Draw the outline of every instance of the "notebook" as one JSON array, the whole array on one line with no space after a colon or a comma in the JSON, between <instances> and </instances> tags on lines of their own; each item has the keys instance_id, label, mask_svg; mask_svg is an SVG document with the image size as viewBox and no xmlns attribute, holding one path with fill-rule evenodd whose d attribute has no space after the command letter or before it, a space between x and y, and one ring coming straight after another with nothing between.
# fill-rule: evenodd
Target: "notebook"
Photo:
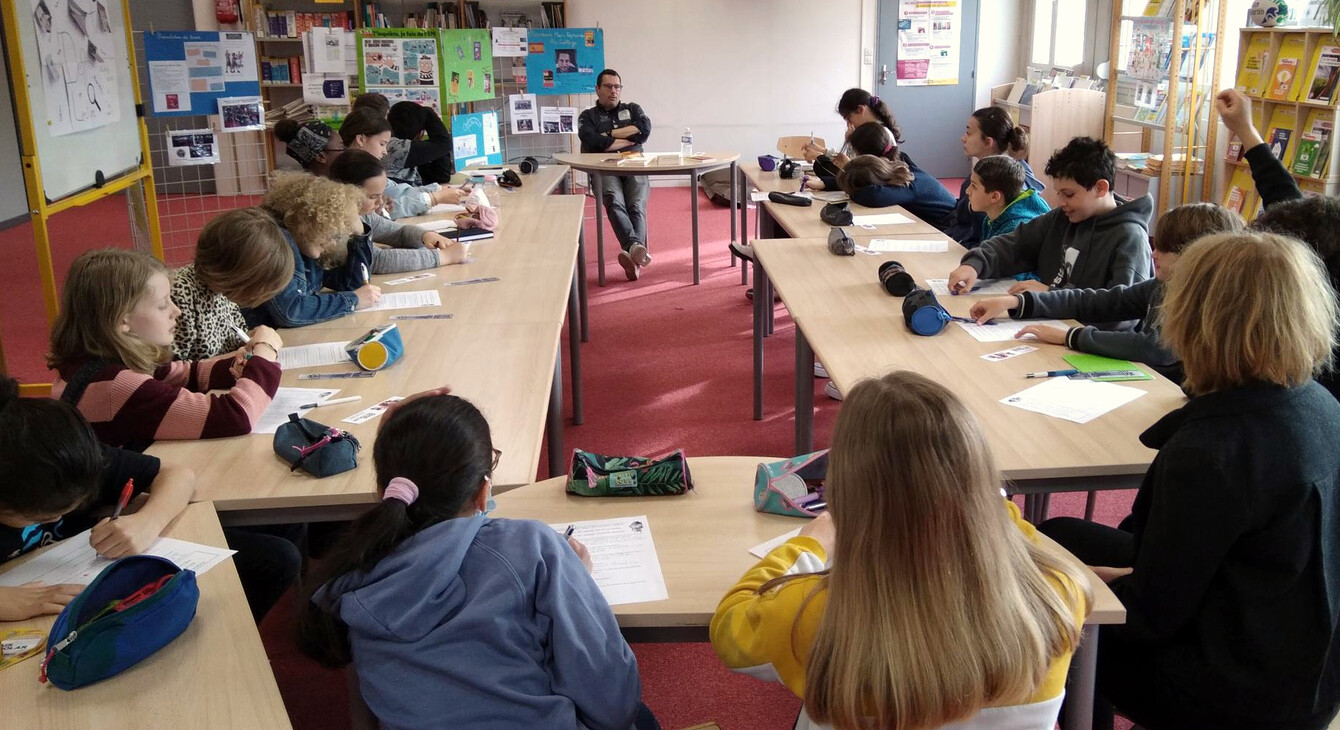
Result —
<instances>
[{"instance_id":1,"label":"notebook","mask_svg":"<svg viewBox=\"0 0 1340 730\"><path fill-rule=\"evenodd\" d=\"M1153 376L1143 371L1132 361L1109 358L1090 354L1071 354L1063 356L1065 360L1073 367L1081 373L1102 372L1119 372L1123 374L1097 378L1093 380L1106 381L1118 381L1151 380Z\"/></svg>"}]
</instances>

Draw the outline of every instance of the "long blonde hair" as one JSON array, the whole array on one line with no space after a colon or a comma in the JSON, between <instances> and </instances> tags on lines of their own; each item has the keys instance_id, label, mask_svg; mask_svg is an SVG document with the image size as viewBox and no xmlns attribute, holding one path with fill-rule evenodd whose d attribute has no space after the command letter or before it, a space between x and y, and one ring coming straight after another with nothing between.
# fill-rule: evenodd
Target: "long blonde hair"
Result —
<instances>
[{"instance_id":1,"label":"long blonde hair","mask_svg":"<svg viewBox=\"0 0 1340 730\"><path fill-rule=\"evenodd\" d=\"M75 259L68 271L63 291L61 308L51 333L51 351L47 354L48 367L57 368L89 358L102 358L139 372L150 373L161 364L171 359L171 349L157 346L120 329L120 324L146 292L149 278L156 273L167 274L167 269L160 261L145 253L120 249L105 249L86 252Z\"/></svg>"},{"instance_id":2,"label":"long blonde hair","mask_svg":"<svg viewBox=\"0 0 1340 730\"><path fill-rule=\"evenodd\" d=\"M1091 602L1084 571L1071 557L1059 555L1024 538L1001 503L1001 481L976 420L951 392L919 374L898 372L857 384L844 401L832 439L827 485L836 538L830 569L817 590L827 587L827 603L807 659L805 703L810 718L841 728L928 728L967 718L988 706L1021 703L1034 694L1054 658L1074 650L1081 638L1073 607Z\"/></svg>"},{"instance_id":3,"label":"long blonde hair","mask_svg":"<svg viewBox=\"0 0 1340 730\"><path fill-rule=\"evenodd\" d=\"M1183 385L1192 393L1201 394L1261 381L1289 387L1304 383L1330 364L1339 321L1336 298L1321 260L1309 247L1293 238L1270 233L1242 232L1219 234L1198 239L1185 249L1168 281L1163 305L1161 337L1181 359L1186 378Z\"/></svg>"}]
</instances>

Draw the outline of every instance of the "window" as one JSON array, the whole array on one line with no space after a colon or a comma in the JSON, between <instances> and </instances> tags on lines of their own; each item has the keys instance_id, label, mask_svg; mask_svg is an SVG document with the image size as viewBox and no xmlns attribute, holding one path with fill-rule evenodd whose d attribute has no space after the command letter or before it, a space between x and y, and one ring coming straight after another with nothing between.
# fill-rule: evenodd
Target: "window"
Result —
<instances>
[{"instance_id":1,"label":"window","mask_svg":"<svg viewBox=\"0 0 1340 730\"><path fill-rule=\"evenodd\" d=\"M1086 23L1086 0L1033 0L1033 29L1030 59L1034 66L1078 67L1085 62L1085 42L1089 35Z\"/></svg>"}]
</instances>

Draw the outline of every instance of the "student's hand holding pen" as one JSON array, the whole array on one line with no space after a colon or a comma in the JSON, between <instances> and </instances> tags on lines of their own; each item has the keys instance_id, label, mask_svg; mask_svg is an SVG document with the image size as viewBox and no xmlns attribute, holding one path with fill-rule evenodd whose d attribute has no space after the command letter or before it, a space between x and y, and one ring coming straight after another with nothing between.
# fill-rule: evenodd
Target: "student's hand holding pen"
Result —
<instances>
[{"instance_id":1,"label":"student's hand holding pen","mask_svg":"<svg viewBox=\"0 0 1340 730\"><path fill-rule=\"evenodd\" d=\"M1019 307L1019 299L1014 296L995 296L980 299L973 304L970 310L970 316L979 324L984 324L996 318L1006 316L1010 310Z\"/></svg>"},{"instance_id":2,"label":"student's hand holding pen","mask_svg":"<svg viewBox=\"0 0 1340 730\"><path fill-rule=\"evenodd\" d=\"M371 284L365 284L354 291L358 298L358 309L362 309L373 306L380 300L382 293L380 288Z\"/></svg>"},{"instance_id":3,"label":"student's hand holding pen","mask_svg":"<svg viewBox=\"0 0 1340 730\"><path fill-rule=\"evenodd\" d=\"M573 536L568 536L566 540L570 547L574 550L589 573L593 571L593 563L588 548Z\"/></svg>"},{"instance_id":4,"label":"student's hand holding pen","mask_svg":"<svg viewBox=\"0 0 1340 730\"><path fill-rule=\"evenodd\" d=\"M948 275L947 286L952 295L962 294L970 292L977 281L978 277L977 271L971 266L964 264L956 268Z\"/></svg>"},{"instance_id":5,"label":"student's hand holding pen","mask_svg":"<svg viewBox=\"0 0 1340 730\"><path fill-rule=\"evenodd\" d=\"M812 137L811 141L805 144L802 148L802 155L807 162L812 162L820 156L826 154L826 149L822 146L814 144Z\"/></svg>"}]
</instances>

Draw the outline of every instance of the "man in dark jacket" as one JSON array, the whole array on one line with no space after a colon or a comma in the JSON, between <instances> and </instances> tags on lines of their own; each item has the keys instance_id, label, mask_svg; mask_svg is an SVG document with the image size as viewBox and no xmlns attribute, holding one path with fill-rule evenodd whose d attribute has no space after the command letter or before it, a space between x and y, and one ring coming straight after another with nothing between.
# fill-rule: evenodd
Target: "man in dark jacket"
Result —
<instances>
[{"instance_id":1,"label":"man in dark jacket","mask_svg":"<svg viewBox=\"0 0 1340 730\"><path fill-rule=\"evenodd\" d=\"M613 152L617 151L640 152L651 131L651 122L639 105L621 101L622 84L620 75L612 69L604 69L598 75L596 92L597 104L581 113L578 124L578 133L583 153ZM642 266L650 265L651 258L646 245L646 204L649 192L649 181L646 175L601 175L603 204L608 212L611 225L622 249L617 259L631 281L637 280Z\"/></svg>"}]
</instances>

